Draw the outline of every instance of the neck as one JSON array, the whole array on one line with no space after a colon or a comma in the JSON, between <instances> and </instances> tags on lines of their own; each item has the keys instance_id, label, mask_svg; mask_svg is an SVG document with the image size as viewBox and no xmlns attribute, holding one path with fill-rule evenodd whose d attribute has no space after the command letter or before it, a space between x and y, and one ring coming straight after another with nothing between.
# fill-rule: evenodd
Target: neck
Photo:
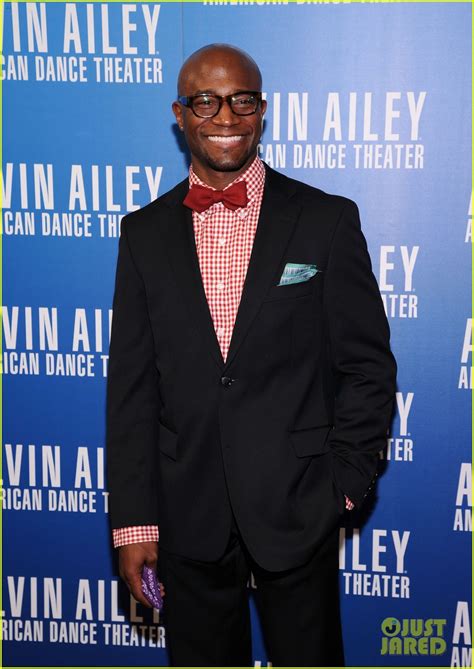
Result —
<instances>
[{"instance_id":1,"label":"neck","mask_svg":"<svg viewBox=\"0 0 474 669\"><path fill-rule=\"evenodd\" d=\"M247 170L254 160L256 156L252 156L243 167L235 171L218 171L204 166L193 159L192 164L193 171L202 182L207 185L218 190L223 190L236 179Z\"/></svg>"}]
</instances>

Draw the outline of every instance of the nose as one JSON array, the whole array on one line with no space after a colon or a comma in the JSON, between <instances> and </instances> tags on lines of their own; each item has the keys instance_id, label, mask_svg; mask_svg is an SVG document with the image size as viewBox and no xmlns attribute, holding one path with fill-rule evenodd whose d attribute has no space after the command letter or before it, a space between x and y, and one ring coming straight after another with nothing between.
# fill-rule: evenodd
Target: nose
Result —
<instances>
[{"instance_id":1,"label":"nose","mask_svg":"<svg viewBox=\"0 0 474 669\"><path fill-rule=\"evenodd\" d=\"M234 114L227 100L223 100L223 102L219 111L212 119L213 122L219 125L231 126L240 122L238 115Z\"/></svg>"}]
</instances>

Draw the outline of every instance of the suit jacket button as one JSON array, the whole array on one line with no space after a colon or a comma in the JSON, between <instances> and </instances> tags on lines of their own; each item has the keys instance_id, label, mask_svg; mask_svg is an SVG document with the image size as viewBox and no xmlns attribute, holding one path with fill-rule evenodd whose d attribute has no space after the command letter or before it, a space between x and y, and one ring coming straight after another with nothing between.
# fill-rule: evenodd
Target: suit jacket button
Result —
<instances>
[{"instance_id":1,"label":"suit jacket button","mask_svg":"<svg viewBox=\"0 0 474 669\"><path fill-rule=\"evenodd\" d=\"M224 376L225 377L221 377L221 385L223 385L225 387L230 387L234 381L236 379L234 379L230 377Z\"/></svg>"}]
</instances>

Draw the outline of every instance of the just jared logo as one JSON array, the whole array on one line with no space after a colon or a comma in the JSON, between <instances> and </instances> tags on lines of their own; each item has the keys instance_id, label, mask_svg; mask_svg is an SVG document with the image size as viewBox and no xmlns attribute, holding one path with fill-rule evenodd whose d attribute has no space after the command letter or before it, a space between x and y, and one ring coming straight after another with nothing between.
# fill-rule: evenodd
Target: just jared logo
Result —
<instances>
[{"instance_id":1,"label":"just jared logo","mask_svg":"<svg viewBox=\"0 0 474 669\"><path fill-rule=\"evenodd\" d=\"M382 635L381 655L441 655L446 651L447 645L444 639L444 629L447 619L400 619L389 617L382 621L381 627Z\"/></svg>"}]
</instances>

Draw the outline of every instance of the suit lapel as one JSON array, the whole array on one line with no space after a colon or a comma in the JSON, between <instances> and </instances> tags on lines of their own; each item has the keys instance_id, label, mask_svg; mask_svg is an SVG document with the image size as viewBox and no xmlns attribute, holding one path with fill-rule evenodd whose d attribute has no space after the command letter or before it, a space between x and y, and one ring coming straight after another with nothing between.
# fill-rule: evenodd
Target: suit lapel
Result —
<instances>
[{"instance_id":1,"label":"suit lapel","mask_svg":"<svg viewBox=\"0 0 474 669\"><path fill-rule=\"evenodd\" d=\"M295 189L292 182L266 166L265 186L260 215L243 290L226 362L224 363L204 290L195 242L191 210L181 204L188 190L188 180L183 181L164 198L171 210L164 229L165 243L176 280L180 287L186 307L190 313L191 321L202 335L205 348L209 351L222 372L229 367L245 337L255 317L268 290L274 281L280 261L291 236L299 210L298 205L290 199Z\"/></svg>"},{"instance_id":2,"label":"suit lapel","mask_svg":"<svg viewBox=\"0 0 474 669\"><path fill-rule=\"evenodd\" d=\"M266 171L265 186L257 229L237 315L226 361L226 368L231 364L251 325L258 312L262 302L268 290L275 281L275 275L292 233L296 222L299 210L297 203L290 199L293 192L292 182L286 179L265 165Z\"/></svg>"},{"instance_id":3,"label":"suit lapel","mask_svg":"<svg viewBox=\"0 0 474 669\"><path fill-rule=\"evenodd\" d=\"M220 369L224 368L224 363L215 330L204 289L195 242L191 209L181 204L188 191L188 179L182 182L164 198L171 210L164 230L165 244L176 280L181 290L185 307L190 315L190 324L195 326L203 338L204 346L211 354Z\"/></svg>"}]
</instances>

